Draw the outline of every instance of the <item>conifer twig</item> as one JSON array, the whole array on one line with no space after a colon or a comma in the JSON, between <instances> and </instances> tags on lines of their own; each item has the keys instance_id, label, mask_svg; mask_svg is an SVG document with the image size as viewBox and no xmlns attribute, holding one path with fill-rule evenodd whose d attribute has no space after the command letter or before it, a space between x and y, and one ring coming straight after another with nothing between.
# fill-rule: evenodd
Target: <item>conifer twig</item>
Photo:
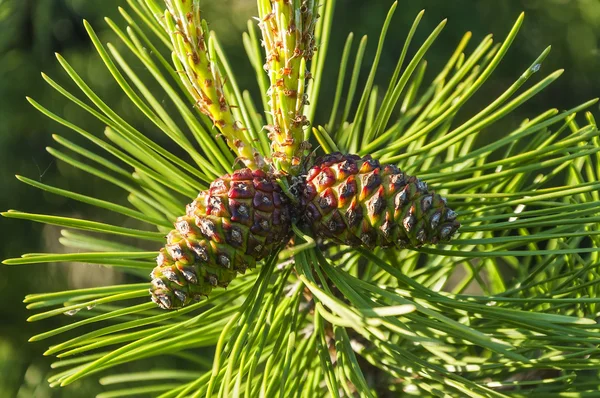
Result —
<instances>
[{"instance_id":1,"label":"conifer twig","mask_svg":"<svg viewBox=\"0 0 600 398\"><path fill-rule=\"evenodd\" d=\"M210 43L210 34L205 20L201 19L200 1L166 0L167 9L164 15L163 25L171 39L174 52L174 62L182 67L180 74L183 83L195 100L199 110L210 118L214 125L224 136L230 148L232 148L244 165L253 169L259 169L265 166L264 161L244 132L246 128L242 123L234 118L230 104L225 94L224 85L225 77L221 76L217 63L209 49Z\"/></svg>"},{"instance_id":2,"label":"conifer twig","mask_svg":"<svg viewBox=\"0 0 600 398\"><path fill-rule=\"evenodd\" d=\"M263 37L263 45L266 51L266 62L263 67L268 73L271 85L267 92L268 100L274 123L266 126L272 145L272 154L274 163L279 169L294 175L298 173L304 153L309 147L304 138L303 128L310 124L303 112L304 106L308 101L308 94L304 91L311 74L307 71L307 63L311 60L316 49L314 32L317 18L317 3L313 0L257 0L260 18L259 26Z\"/></svg>"}]
</instances>

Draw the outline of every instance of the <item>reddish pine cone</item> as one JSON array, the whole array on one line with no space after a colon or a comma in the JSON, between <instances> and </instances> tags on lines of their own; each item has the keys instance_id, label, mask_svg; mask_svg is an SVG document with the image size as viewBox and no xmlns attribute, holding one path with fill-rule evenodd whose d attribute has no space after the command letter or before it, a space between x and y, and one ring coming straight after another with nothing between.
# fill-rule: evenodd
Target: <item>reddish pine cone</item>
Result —
<instances>
[{"instance_id":1,"label":"reddish pine cone","mask_svg":"<svg viewBox=\"0 0 600 398\"><path fill-rule=\"evenodd\" d=\"M369 248L395 246L401 248L414 248L427 244L434 244L449 240L460 226L455 212L447 207L446 200L439 195L428 191L427 184L414 177L405 174L393 165L382 165L377 161L368 156L362 158L356 155L343 155L339 153L332 153L317 160L314 166L308 171L302 202L306 206L305 221L312 229L314 234L328 239L336 243L357 247L362 246Z\"/></svg>"},{"instance_id":2,"label":"reddish pine cone","mask_svg":"<svg viewBox=\"0 0 600 398\"><path fill-rule=\"evenodd\" d=\"M226 287L239 273L243 273L289 240L291 228L290 205L273 176L257 170L253 171L246 168L224 176L212 182L208 190L200 192L196 200L187 206L186 215L178 218L174 229L167 235L167 243L157 258L157 265L150 275L153 279L151 288L152 300L162 308L167 309L179 308L210 294L214 287Z\"/></svg>"}]
</instances>

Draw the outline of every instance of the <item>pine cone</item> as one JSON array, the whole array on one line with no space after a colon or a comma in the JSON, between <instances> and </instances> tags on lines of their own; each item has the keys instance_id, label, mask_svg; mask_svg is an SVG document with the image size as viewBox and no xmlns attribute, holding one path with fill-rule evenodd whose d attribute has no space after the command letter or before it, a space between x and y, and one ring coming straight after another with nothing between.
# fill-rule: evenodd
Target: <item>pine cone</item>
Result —
<instances>
[{"instance_id":1,"label":"pine cone","mask_svg":"<svg viewBox=\"0 0 600 398\"><path fill-rule=\"evenodd\" d=\"M446 205L446 200L433 192L428 191L427 184L414 177L405 174L393 165L382 165L377 161L368 156L362 158L356 155L343 155L339 153L333 153L318 159L307 174L302 203L306 208L304 218L315 234L337 243L356 247L361 246L369 248L395 246L399 248L416 248L426 244L434 244L449 240L460 227L460 223L456 220L457 214Z\"/></svg>"},{"instance_id":2,"label":"pine cone","mask_svg":"<svg viewBox=\"0 0 600 398\"><path fill-rule=\"evenodd\" d=\"M246 168L224 176L212 182L208 190L200 192L196 200L187 206L186 215L178 218L174 229L167 235L167 243L157 258L157 267L151 272L152 282L151 292L153 301L164 309L174 309L182 307L209 294L214 287L226 287L239 273L243 273L289 240L291 228L290 204L272 175L257 170L253 171Z\"/></svg>"}]
</instances>

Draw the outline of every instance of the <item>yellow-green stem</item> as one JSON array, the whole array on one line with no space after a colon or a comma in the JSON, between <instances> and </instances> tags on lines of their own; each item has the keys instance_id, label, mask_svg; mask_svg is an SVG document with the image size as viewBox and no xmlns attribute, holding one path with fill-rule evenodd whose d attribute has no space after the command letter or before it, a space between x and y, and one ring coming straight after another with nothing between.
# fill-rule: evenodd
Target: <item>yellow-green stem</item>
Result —
<instances>
[{"instance_id":1,"label":"yellow-green stem","mask_svg":"<svg viewBox=\"0 0 600 398\"><path fill-rule=\"evenodd\" d=\"M303 112L304 106L307 102L305 87L310 76L306 70L306 63L312 59L315 48L314 32L316 17L316 3L312 0L258 0L260 23L266 54L265 69L268 73L271 85L268 92L270 111L273 115L273 124L266 126L272 144L273 162L276 168L293 175L298 174L308 145L304 140L304 127L309 124Z\"/></svg>"},{"instance_id":2,"label":"yellow-green stem","mask_svg":"<svg viewBox=\"0 0 600 398\"><path fill-rule=\"evenodd\" d=\"M234 118L230 105L225 95L224 80L218 68L216 60L212 60L208 48L209 31L205 21L201 19L199 1L171 0L166 0L167 9L164 16L163 25L171 38L174 52L184 68L180 73L181 80L194 98L199 109L210 118L214 125L226 139L228 145L237 155L240 161L246 166L252 169L261 169L265 167L265 162L244 133L245 128L243 124Z\"/></svg>"}]
</instances>

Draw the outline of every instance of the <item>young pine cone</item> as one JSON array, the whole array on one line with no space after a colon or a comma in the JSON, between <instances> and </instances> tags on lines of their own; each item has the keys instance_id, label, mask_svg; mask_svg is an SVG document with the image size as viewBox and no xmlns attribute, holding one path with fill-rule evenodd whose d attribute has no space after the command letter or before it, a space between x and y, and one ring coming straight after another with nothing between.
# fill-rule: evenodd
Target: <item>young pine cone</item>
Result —
<instances>
[{"instance_id":1,"label":"young pine cone","mask_svg":"<svg viewBox=\"0 0 600 398\"><path fill-rule=\"evenodd\" d=\"M166 310L180 308L209 294L215 286L226 287L239 273L243 273L289 240L291 228L290 203L272 176L261 171L253 171L246 168L224 176L213 181L208 190L200 192L196 200L187 206L186 215L178 218L174 229L167 235L167 243L157 258L157 265L151 273L152 285L150 292L155 303Z\"/></svg>"},{"instance_id":2,"label":"young pine cone","mask_svg":"<svg viewBox=\"0 0 600 398\"><path fill-rule=\"evenodd\" d=\"M362 158L356 155L344 155L340 153L333 153L318 159L313 167L308 171L302 201L306 209L304 217L307 225L311 227L314 234L328 239L336 243L357 247L362 246L372 249L378 246L384 247L395 246L399 248L416 248L426 244L434 244L449 240L460 226L455 212L447 207L446 200L439 195L429 191L426 184L415 177L407 175L393 165L382 165L377 161L368 156Z\"/></svg>"},{"instance_id":3,"label":"young pine cone","mask_svg":"<svg viewBox=\"0 0 600 398\"><path fill-rule=\"evenodd\" d=\"M302 221L310 227L315 235L349 246L415 248L427 244L434 244L449 240L460 226L455 212L447 207L445 199L427 189L427 185L415 177L406 175L393 165L382 166L373 158L333 153L320 158L307 173L299 205L295 208L282 192L273 175L248 169L243 169L217 179L187 207L187 214L178 219L173 230L168 234L166 246L160 250L156 267L152 273L152 300L164 309L180 308L211 293L214 287L226 287L235 277L286 243L291 235L291 214L302 214Z\"/></svg>"}]
</instances>

